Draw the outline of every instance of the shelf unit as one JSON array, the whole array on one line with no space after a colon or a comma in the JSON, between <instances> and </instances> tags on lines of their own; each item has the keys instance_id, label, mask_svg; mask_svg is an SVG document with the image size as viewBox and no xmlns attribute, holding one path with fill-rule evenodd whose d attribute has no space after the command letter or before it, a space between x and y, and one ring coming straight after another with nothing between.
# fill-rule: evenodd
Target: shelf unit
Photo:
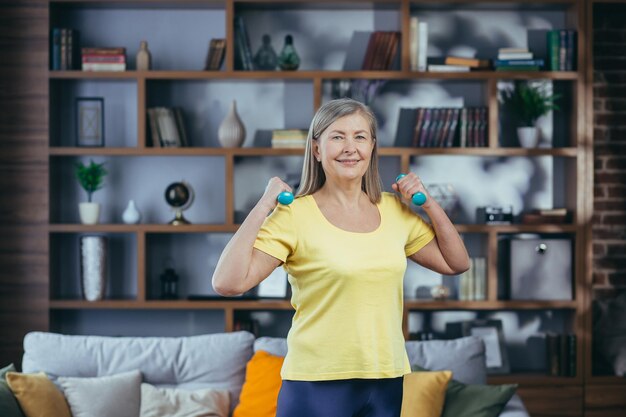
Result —
<instances>
[{"instance_id":1,"label":"shelf unit","mask_svg":"<svg viewBox=\"0 0 626 417\"><path fill-rule=\"evenodd\" d=\"M525 387L528 398L545 389L549 391L565 385L572 397L582 392L583 384L589 376L590 340L585 330L589 319L589 259L591 237L588 219L593 208L590 198L593 161L590 149L589 110L589 69L585 64L590 40L585 34L590 23L583 18L589 6L584 0L516 1L493 2L472 0L453 0L441 2L408 0L344 0L340 3L324 0L313 6L294 0L116 0L104 2L93 0L50 0L51 19L62 10L100 9L107 10L162 10L196 8L224 11L226 45L234 45L235 34L233 20L239 9L304 8L359 8L374 4L395 8L400 17L398 29L402 34L400 69L395 71L309 70L290 72L245 71L235 70L233 48L227 48L223 71L166 70L110 72L48 71L50 87L63 83L129 82L136 86L136 145L123 147L83 148L53 145L52 131L48 154L51 162L63 163L68 159L93 156L117 157L217 157L224 161L225 192L224 197L225 222L218 224L197 224L176 227L164 224L102 224L88 226L51 220L48 226L49 235L96 233L128 234L134 236L136 247L136 298L93 302L71 299L50 299L49 312L95 310L212 310L224 312L224 330L232 332L237 311L291 311L288 300L242 300L166 301L149 299L147 287L147 242L153 234L177 235L188 234L234 233L239 226L235 220L234 176L238 159L250 157L302 157L304 150L257 148L226 149L215 147L153 148L149 143L146 116L149 105L148 94L152 82L273 81L303 81L312 84L313 110L319 109L324 99L324 83L340 79L382 79L391 81L434 82L464 81L481 83L485 89L485 103L489 113L487 146L482 148L410 148L380 147L380 157L397 158L401 172L409 172L413 158L426 156L521 157L548 157L565 159L571 166L574 180L567 192L575 196L573 224L522 225L493 226L469 224L455 225L460 233L479 234L485 238L488 255L486 301L426 301L406 299L404 309L404 333L408 336L408 315L413 311L513 311L558 310L572 315L572 331L578 336L577 351L586 353L577 356L577 375L572 378L520 373L489 378L489 383L518 383ZM577 72L507 72L485 71L465 73L414 72L409 70L409 29L411 13L422 7L450 9L462 7L480 10L482 6L507 9L536 10L555 8L564 12L567 24L578 30ZM570 301L510 301L498 299L497 253L498 235L517 233L571 234L576 239L574 273L575 300ZM571 87L572 97L571 127L572 137L569 146L545 149L525 149L500 146L499 125L498 82L505 80L547 80L564 83ZM547 401L538 400L527 405L534 415L549 414ZM599 383L618 383L612 379L593 377ZM53 188L50 193L51 202L57 197Z\"/></svg>"}]
</instances>

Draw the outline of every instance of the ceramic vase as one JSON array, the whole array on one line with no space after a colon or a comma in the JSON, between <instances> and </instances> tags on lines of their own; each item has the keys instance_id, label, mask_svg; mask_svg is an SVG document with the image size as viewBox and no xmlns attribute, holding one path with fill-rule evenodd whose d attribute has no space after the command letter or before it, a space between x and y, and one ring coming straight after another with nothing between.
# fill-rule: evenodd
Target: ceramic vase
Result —
<instances>
[{"instance_id":1,"label":"ceramic vase","mask_svg":"<svg viewBox=\"0 0 626 417\"><path fill-rule=\"evenodd\" d=\"M517 130L518 138L520 145L524 148L534 148L538 145L539 132L537 127L518 127Z\"/></svg>"},{"instance_id":2,"label":"ceramic vase","mask_svg":"<svg viewBox=\"0 0 626 417\"><path fill-rule=\"evenodd\" d=\"M138 71L146 71L151 69L151 54L149 50L148 51L148 46L147 41L141 41L139 50L136 56L136 66Z\"/></svg>"},{"instance_id":3,"label":"ceramic vase","mask_svg":"<svg viewBox=\"0 0 626 417\"><path fill-rule=\"evenodd\" d=\"M128 204L122 215L122 219L124 223L129 224L136 224L140 222L141 218L141 214L138 210L135 204L134 200L131 199Z\"/></svg>"},{"instance_id":4,"label":"ceramic vase","mask_svg":"<svg viewBox=\"0 0 626 417\"><path fill-rule=\"evenodd\" d=\"M106 286L107 239L105 236L80 236L80 260L81 288L84 299L88 301L94 301L103 300Z\"/></svg>"},{"instance_id":5,"label":"ceramic vase","mask_svg":"<svg viewBox=\"0 0 626 417\"><path fill-rule=\"evenodd\" d=\"M80 219L82 224L88 224L90 225L97 224L99 220L100 210L100 204L93 202L80 202L79 205L79 213Z\"/></svg>"},{"instance_id":6,"label":"ceramic vase","mask_svg":"<svg viewBox=\"0 0 626 417\"><path fill-rule=\"evenodd\" d=\"M245 139L246 133L245 127L242 122L237 112L236 105L236 101L233 101L228 114L219 126L218 135L218 139L222 146L226 148L230 148L241 147Z\"/></svg>"}]
</instances>

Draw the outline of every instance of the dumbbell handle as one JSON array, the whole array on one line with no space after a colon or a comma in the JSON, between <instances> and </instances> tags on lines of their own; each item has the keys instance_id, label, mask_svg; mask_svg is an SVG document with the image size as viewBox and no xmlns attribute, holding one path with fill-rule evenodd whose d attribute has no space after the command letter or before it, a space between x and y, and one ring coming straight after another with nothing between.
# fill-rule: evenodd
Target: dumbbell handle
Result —
<instances>
[{"instance_id":1,"label":"dumbbell handle","mask_svg":"<svg viewBox=\"0 0 626 417\"><path fill-rule=\"evenodd\" d=\"M287 205L291 204L293 202L294 198L294 194L288 191L283 191L277 196L277 200L280 204Z\"/></svg>"},{"instance_id":2,"label":"dumbbell handle","mask_svg":"<svg viewBox=\"0 0 626 417\"><path fill-rule=\"evenodd\" d=\"M425 194L421 192L416 192L412 197L412 202L416 205L420 206L424 204L427 200L427 198ZM399 174L396 179L396 183L405 176L407 175L405 174Z\"/></svg>"}]
</instances>

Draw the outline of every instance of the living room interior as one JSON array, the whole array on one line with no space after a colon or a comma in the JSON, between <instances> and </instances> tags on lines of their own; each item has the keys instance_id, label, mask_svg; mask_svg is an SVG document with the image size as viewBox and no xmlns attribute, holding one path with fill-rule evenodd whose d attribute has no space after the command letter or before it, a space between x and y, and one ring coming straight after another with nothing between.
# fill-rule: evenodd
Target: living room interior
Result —
<instances>
[{"instance_id":1,"label":"living room interior","mask_svg":"<svg viewBox=\"0 0 626 417\"><path fill-rule=\"evenodd\" d=\"M371 107L378 120L379 171L386 193L401 173L415 172L455 225L470 255L471 269L459 275L443 276L409 261L404 279L403 332L413 372L405 381L402 416L626 417L626 156L626 0L441 0L9 0L0 5L3 59L0 63L3 237L0 252L0 416L205 415L163 406L174 396L192 411L192 391L202 394L201 406L218 416L275 416L281 365L294 312L287 272L281 266L256 288L237 297L216 294L210 281L222 251L263 193L270 177L279 177L296 191L301 179L307 130L316 111L328 101L348 96ZM425 212L408 199L405 203L427 220Z\"/></svg>"}]
</instances>

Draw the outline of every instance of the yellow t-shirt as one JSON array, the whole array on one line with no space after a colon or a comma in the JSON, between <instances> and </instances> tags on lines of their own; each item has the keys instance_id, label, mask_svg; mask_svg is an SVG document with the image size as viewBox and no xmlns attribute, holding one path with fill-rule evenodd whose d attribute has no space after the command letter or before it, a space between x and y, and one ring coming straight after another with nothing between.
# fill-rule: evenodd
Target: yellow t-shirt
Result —
<instances>
[{"instance_id":1,"label":"yellow t-shirt","mask_svg":"<svg viewBox=\"0 0 626 417\"><path fill-rule=\"evenodd\" d=\"M434 236L433 229L400 200L396 195L384 192L378 207L382 222L375 231L367 233L349 232L335 226L326 219L311 195L296 198L290 206L278 205L266 219L259 232L254 247L282 261L292 288L291 303L295 310L291 328L287 336L288 350L281 372L282 379L312 381L357 378L389 378L398 377L411 372L402 331L403 295L403 280L408 257L427 244Z\"/></svg>"}]
</instances>

